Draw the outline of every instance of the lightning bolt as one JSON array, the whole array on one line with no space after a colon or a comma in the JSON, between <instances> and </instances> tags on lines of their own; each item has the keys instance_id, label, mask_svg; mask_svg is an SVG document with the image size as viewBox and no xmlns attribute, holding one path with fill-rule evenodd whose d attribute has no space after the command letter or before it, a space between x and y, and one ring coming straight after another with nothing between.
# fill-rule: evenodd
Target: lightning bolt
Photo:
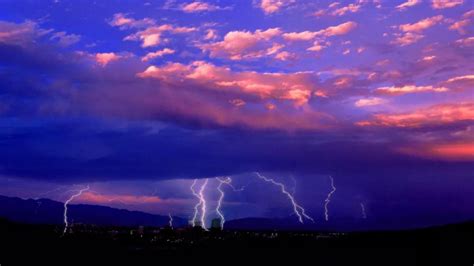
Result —
<instances>
[{"instance_id":1,"label":"lightning bolt","mask_svg":"<svg viewBox=\"0 0 474 266\"><path fill-rule=\"evenodd\" d=\"M228 177L224 179L217 177L216 179L218 180L219 184L217 187L218 192L219 190L219 195L218 202L216 208L216 212L220 218L220 226L222 230L224 228L225 218L222 212L221 211L222 202L224 198L225 194L223 190L222 189L222 185L226 184L235 190L235 188L231 185L232 179L229 177Z\"/></svg>"},{"instance_id":2,"label":"lightning bolt","mask_svg":"<svg viewBox=\"0 0 474 266\"><path fill-rule=\"evenodd\" d=\"M173 228L173 218L170 213L168 214L169 218L169 225L172 230Z\"/></svg>"},{"instance_id":3,"label":"lightning bolt","mask_svg":"<svg viewBox=\"0 0 474 266\"><path fill-rule=\"evenodd\" d=\"M205 225L206 207L207 204L206 201L204 194L203 194L206 187L208 183L208 179L206 178L203 184L200 189L199 194L200 200L202 204L201 205L201 215L200 219L202 228L207 231L207 229Z\"/></svg>"},{"instance_id":4,"label":"lightning bolt","mask_svg":"<svg viewBox=\"0 0 474 266\"><path fill-rule=\"evenodd\" d=\"M268 178L264 176L257 172L255 172L258 178L259 178L276 186L280 187L282 193L287 196L291 203L292 204L294 213L298 216L298 219L300 223L304 223L304 218L305 218L314 222L314 219L305 213L305 209L296 202L292 194L288 192L284 184L279 182L276 182L274 179Z\"/></svg>"},{"instance_id":5,"label":"lightning bolt","mask_svg":"<svg viewBox=\"0 0 474 266\"><path fill-rule=\"evenodd\" d=\"M84 192L90 189L89 185L88 184L85 188L78 190L78 192L77 193L72 195L68 200L64 202L64 222L65 226L64 228L63 235L66 234L67 231L69 226L67 213L68 211L68 204L77 197L81 196L83 192Z\"/></svg>"},{"instance_id":6,"label":"lightning bolt","mask_svg":"<svg viewBox=\"0 0 474 266\"><path fill-rule=\"evenodd\" d=\"M202 228L207 231L207 229L205 226L206 207L206 202L204 194L204 191L207 185L208 181L208 179L206 178L199 191L200 192L196 192L195 187L197 183L197 179L194 180L190 188L191 191L194 196L198 199L198 203L194 206L194 213L192 221L192 226L195 227L196 225L196 220L199 213L199 208L201 208L201 215L200 220Z\"/></svg>"},{"instance_id":7,"label":"lightning bolt","mask_svg":"<svg viewBox=\"0 0 474 266\"><path fill-rule=\"evenodd\" d=\"M198 199L198 203L194 206L194 213L192 221L192 226L195 227L196 225L196 221L199 210L198 209L201 204L201 201L199 195L195 190L194 187L195 187L197 183L197 179L194 179L194 180L191 186L190 185L190 189L193 195Z\"/></svg>"},{"instance_id":8,"label":"lightning bolt","mask_svg":"<svg viewBox=\"0 0 474 266\"><path fill-rule=\"evenodd\" d=\"M365 206L361 201L360 205L362 214L362 218L365 219L367 219L366 208L365 210Z\"/></svg>"},{"instance_id":9,"label":"lightning bolt","mask_svg":"<svg viewBox=\"0 0 474 266\"><path fill-rule=\"evenodd\" d=\"M331 190L328 194L325 200L324 208L325 210L325 219L327 222L329 218L328 211L328 205L330 202L331 197L336 190L336 187L334 185L334 180L332 176L329 176L329 177L331 184Z\"/></svg>"}]
</instances>

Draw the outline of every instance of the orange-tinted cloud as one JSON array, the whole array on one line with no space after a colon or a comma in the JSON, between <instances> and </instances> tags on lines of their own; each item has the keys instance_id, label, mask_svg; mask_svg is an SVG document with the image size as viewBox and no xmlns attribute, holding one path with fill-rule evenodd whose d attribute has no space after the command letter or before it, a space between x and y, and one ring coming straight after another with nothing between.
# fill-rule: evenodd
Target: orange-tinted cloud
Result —
<instances>
[{"instance_id":1,"label":"orange-tinted cloud","mask_svg":"<svg viewBox=\"0 0 474 266\"><path fill-rule=\"evenodd\" d=\"M266 14L272 14L277 12L282 8L291 4L295 2L295 0L260 0L259 6L263 11Z\"/></svg>"},{"instance_id":2,"label":"orange-tinted cloud","mask_svg":"<svg viewBox=\"0 0 474 266\"><path fill-rule=\"evenodd\" d=\"M153 52L147 53L141 60L145 62L155 58L165 56L163 55L171 54L175 53L175 50L167 48L164 48L164 49Z\"/></svg>"},{"instance_id":3,"label":"orange-tinted cloud","mask_svg":"<svg viewBox=\"0 0 474 266\"><path fill-rule=\"evenodd\" d=\"M118 27L122 29L133 28L142 28L153 25L157 22L154 20L149 18L145 18L140 20L137 20L133 18L127 17L127 15L123 13L115 13L113 17L109 22L110 26Z\"/></svg>"},{"instance_id":4,"label":"orange-tinted cloud","mask_svg":"<svg viewBox=\"0 0 474 266\"><path fill-rule=\"evenodd\" d=\"M194 1L196 2L187 3L182 5L180 9L185 12L188 13L196 13L200 12L213 11L218 10L223 8L220 7L209 3L198 1Z\"/></svg>"},{"instance_id":5,"label":"orange-tinted cloud","mask_svg":"<svg viewBox=\"0 0 474 266\"><path fill-rule=\"evenodd\" d=\"M236 107L240 107L245 105L247 103L244 100L240 99L233 99L228 102L230 103Z\"/></svg>"},{"instance_id":6,"label":"orange-tinted cloud","mask_svg":"<svg viewBox=\"0 0 474 266\"><path fill-rule=\"evenodd\" d=\"M376 92L381 94L390 95L400 95L413 93L428 92L445 92L449 91L449 89L445 87L422 86L409 85L404 85L406 86L401 86L381 87L376 89Z\"/></svg>"},{"instance_id":7,"label":"orange-tinted cloud","mask_svg":"<svg viewBox=\"0 0 474 266\"><path fill-rule=\"evenodd\" d=\"M362 7L361 4L349 4L349 5L338 8L331 13L332 15L337 16L342 16L346 14L347 13L354 13L358 12L361 8Z\"/></svg>"},{"instance_id":8,"label":"orange-tinted cloud","mask_svg":"<svg viewBox=\"0 0 474 266\"><path fill-rule=\"evenodd\" d=\"M417 42L421 39L424 38L424 35L408 32L409 33L399 34L395 35L398 37L391 43L401 46L404 46L412 44Z\"/></svg>"},{"instance_id":9,"label":"orange-tinted cloud","mask_svg":"<svg viewBox=\"0 0 474 266\"><path fill-rule=\"evenodd\" d=\"M70 34L64 31L56 31L53 29L44 29L40 27L38 23L33 21L27 20L22 23L15 23L0 21L0 43L5 43L9 44L22 46L26 46L33 43L38 41L40 37L49 36L49 40L55 41L57 45L64 46L68 46L76 43L80 41L81 36L76 34Z\"/></svg>"},{"instance_id":10,"label":"orange-tinted cloud","mask_svg":"<svg viewBox=\"0 0 474 266\"><path fill-rule=\"evenodd\" d=\"M366 98L360 99L355 102L355 106L358 107L362 107L373 106L382 104L386 102L384 99L376 97L372 97L370 98Z\"/></svg>"},{"instance_id":11,"label":"orange-tinted cloud","mask_svg":"<svg viewBox=\"0 0 474 266\"><path fill-rule=\"evenodd\" d=\"M440 9L451 8L460 5L464 3L464 0L432 0L432 7L435 9Z\"/></svg>"},{"instance_id":12,"label":"orange-tinted cloud","mask_svg":"<svg viewBox=\"0 0 474 266\"><path fill-rule=\"evenodd\" d=\"M464 81L466 80L474 80L474 75L466 75L464 76L460 76L451 78L446 81L448 82Z\"/></svg>"},{"instance_id":13,"label":"orange-tinted cloud","mask_svg":"<svg viewBox=\"0 0 474 266\"><path fill-rule=\"evenodd\" d=\"M330 45L328 42L315 41L312 46L307 49L309 51L318 52L326 48Z\"/></svg>"},{"instance_id":14,"label":"orange-tinted cloud","mask_svg":"<svg viewBox=\"0 0 474 266\"><path fill-rule=\"evenodd\" d=\"M354 30L357 26L357 22L350 21L335 26L331 26L319 31L314 32L310 31L296 32L285 33L282 35L285 40L292 41L306 41L311 40L319 36L326 37L334 36L339 35L344 35Z\"/></svg>"},{"instance_id":15,"label":"orange-tinted cloud","mask_svg":"<svg viewBox=\"0 0 474 266\"><path fill-rule=\"evenodd\" d=\"M158 45L162 43L162 34L166 32L176 34L181 34L188 33L198 30L193 27L177 27L169 24L165 24L160 26L152 26L145 29L141 31L139 31L124 38L124 40L141 41L142 45L141 46L145 48L148 47L152 47Z\"/></svg>"},{"instance_id":16,"label":"orange-tinted cloud","mask_svg":"<svg viewBox=\"0 0 474 266\"><path fill-rule=\"evenodd\" d=\"M447 160L460 161L474 161L474 142L455 142L453 143L434 143L422 145L417 145L409 147L404 147L397 149L399 152L407 154L421 157L426 158Z\"/></svg>"},{"instance_id":17,"label":"orange-tinted cloud","mask_svg":"<svg viewBox=\"0 0 474 266\"><path fill-rule=\"evenodd\" d=\"M455 41L456 44L462 47L469 47L474 46L474 37L467 37L469 38L460 39Z\"/></svg>"},{"instance_id":18,"label":"orange-tinted cloud","mask_svg":"<svg viewBox=\"0 0 474 266\"><path fill-rule=\"evenodd\" d=\"M271 99L288 100L292 101L299 106L307 103L311 96L314 85L310 81L312 76L307 73L295 73L291 74L275 73L260 73L248 71L242 72L234 72L227 68L223 67L219 67L207 62L201 61L196 61L188 65L177 63L169 63L161 67L151 66L147 68L144 72L138 74L139 77L146 78L154 78L164 81L177 83L182 82L190 82L196 84L200 84L212 90L235 91L239 91L246 94L255 95L263 99Z\"/></svg>"},{"instance_id":19,"label":"orange-tinted cloud","mask_svg":"<svg viewBox=\"0 0 474 266\"><path fill-rule=\"evenodd\" d=\"M317 32L318 35L329 36L344 35L350 32L355 29L358 25L356 22L350 21L338 25L336 26L332 26L325 29Z\"/></svg>"},{"instance_id":20,"label":"orange-tinted cloud","mask_svg":"<svg viewBox=\"0 0 474 266\"><path fill-rule=\"evenodd\" d=\"M464 20L457 21L450 26L449 28L450 30L454 30L458 31L459 34L467 34L467 32L466 28L471 24L471 20L469 19L462 19Z\"/></svg>"},{"instance_id":21,"label":"orange-tinted cloud","mask_svg":"<svg viewBox=\"0 0 474 266\"><path fill-rule=\"evenodd\" d=\"M462 121L470 121L474 120L474 103L467 102L469 103L451 104L445 104L437 105L426 108L416 110L412 112L396 114L375 114L371 120L357 122L356 125L361 126L377 126L400 127L418 127L430 125L439 125L452 123Z\"/></svg>"},{"instance_id":22,"label":"orange-tinted cloud","mask_svg":"<svg viewBox=\"0 0 474 266\"><path fill-rule=\"evenodd\" d=\"M95 59L97 63L104 67L111 62L119 60L122 56L116 54L112 52L108 53L99 53L95 54Z\"/></svg>"},{"instance_id":23,"label":"orange-tinted cloud","mask_svg":"<svg viewBox=\"0 0 474 266\"><path fill-rule=\"evenodd\" d=\"M217 31L213 29L207 29L206 34L204 37L205 40L214 40L218 38L217 33Z\"/></svg>"},{"instance_id":24,"label":"orange-tinted cloud","mask_svg":"<svg viewBox=\"0 0 474 266\"><path fill-rule=\"evenodd\" d=\"M394 33L395 39L390 43L400 46L406 46L415 43L424 38L423 31L430 28L443 21L444 17L442 15L438 15L432 17L421 20L412 24L403 24L396 27L402 32L398 33Z\"/></svg>"},{"instance_id":25,"label":"orange-tinted cloud","mask_svg":"<svg viewBox=\"0 0 474 266\"><path fill-rule=\"evenodd\" d=\"M442 15L439 15L424 19L412 24L403 24L397 27L402 31L405 32L420 32L429 28L437 24L443 20L443 16Z\"/></svg>"},{"instance_id":26,"label":"orange-tinted cloud","mask_svg":"<svg viewBox=\"0 0 474 266\"><path fill-rule=\"evenodd\" d=\"M322 15L337 16L343 16L348 13L356 13L360 11L362 9L363 5L369 3L369 1L358 1L355 3L351 3L345 6L340 6L340 2L334 2L328 5L329 6L325 9L320 9L313 13L314 16L319 17L324 16ZM378 1L374 1L372 2L378 6L379 6L379 3L375 3Z\"/></svg>"},{"instance_id":27,"label":"orange-tinted cloud","mask_svg":"<svg viewBox=\"0 0 474 266\"><path fill-rule=\"evenodd\" d=\"M156 196L146 196L124 195L113 195L101 194L94 192L87 191L89 192L84 192L81 196L81 201L99 204L109 204L114 201L119 202L125 204L131 204L129 205L140 204L151 203L156 204L165 202L160 198Z\"/></svg>"},{"instance_id":28,"label":"orange-tinted cloud","mask_svg":"<svg viewBox=\"0 0 474 266\"><path fill-rule=\"evenodd\" d=\"M419 0L407 0L407 1L395 7L399 10L404 10L408 8L409 7L411 7L419 4L423 1Z\"/></svg>"},{"instance_id":29,"label":"orange-tinted cloud","mask_svg":"<svg viewBox=\"0 0 474 266\"><path fill-rule=\"evenodd\" d=\"M285 40L294 41L306 41L314 39L318 34L317 32L305 31L301 32L295 32L285 33L282 35Z\"/></svg>"},{"instance_id":30,"label":"orange-tinted cloud","mask_svg":"<svg viewBox=\"0 0 474 266\"><path fill-rule=\"evenodd\" d=\"M239 60L253 58L257 58L274 54L284 46L270 41L282 33L279 28L271 28L266 30L257 30L253 32L245 31L232 31L227 33L222 41L213 43L200 45L200 48L205 51L209 51L211 57L221 57L228 58L232 60Z\"/></svg>"}]
</instances>

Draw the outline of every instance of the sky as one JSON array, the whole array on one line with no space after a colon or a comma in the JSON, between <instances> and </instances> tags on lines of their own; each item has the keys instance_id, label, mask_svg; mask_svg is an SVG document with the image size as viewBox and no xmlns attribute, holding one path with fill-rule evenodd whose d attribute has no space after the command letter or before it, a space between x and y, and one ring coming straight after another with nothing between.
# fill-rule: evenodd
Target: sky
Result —
<instances>
[{"instance_id":1,"label":"sky","mask_svg":"<svg viewBox=\"0 0 474 266\"><path fill-rule=\"evenodd\" d=\"M331 176L337 189L332 195L328 206L330 221L370 219L381 225L396 222L402 226L436 224L474 219L474 0L375 0L319 1L286 0L196 1L47 1L5 0L0 2L0 194L25 198L49 198L65 202L74 190L90 185L91 189L73 201L191 218L197 200L189 188L196 178L198 189L207 177L210 182L203 192L208 202L208 220L216 217L215 207L219 198L217 178L231 177L235 190L225 184L222 210L228 219L251 217L296 217L290 202L280 188L260 178L256 172L285 185L288 193L318 222L324 222L325 199L331 190Z\"/></svg>"}]
</instances>

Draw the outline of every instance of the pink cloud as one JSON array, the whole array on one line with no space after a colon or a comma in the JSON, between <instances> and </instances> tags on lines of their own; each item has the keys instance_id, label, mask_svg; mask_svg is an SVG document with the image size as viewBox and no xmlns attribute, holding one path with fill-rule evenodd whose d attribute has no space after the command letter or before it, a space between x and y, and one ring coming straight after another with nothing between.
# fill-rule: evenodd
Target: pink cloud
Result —
<instances>
[{"instance_id":1,"label":"pink cloud","mask_svg":"<svg viewBox=\"0 0 474 266\"><path fill-rule=\"evenodd\" d=\"M467 47L474 46L474 37L467 37L469 38L460 39L455 41L456 44L462 47Z\"/></svg>"},{"instance_id":2,"label":"pink cloud","mask_svg":"<svg viewBox=\"0 0 474 266\"><path fill-rule=\"evenodd\" d=\"M208 29L206 32L206 34L204 38L206 40L214 40L218 38L217 31L213 29Z\"/></svg>"},{"instance_id":3,"label":"pink cloud","mask_svg":"<svg viewBox=\"0 0 474 266\"><path fill-rule=\"evenodd\" d=\"M359 4L350 4L348 5L337 9L332 12L332 15L337 16L341 16L345 15L345 14L350 12L351 13L355 13L359 11L361 7L361 5Z\"/></svg>"},{"instance_id":4,"label":"pink cloud","mask_svg":"<svg viewBox=\"0 0 474 266\"><path fill-rule=\"evenodd\" d=\"M40 38L46 36L60 46L69 46L76 43L80 41L81 36L76 34L68 34L67 32L61 31L57 32L52 29L44 29L40 27L36 22L28 20L22 23L12 23L8 22L0 21L0 42L5 43L23 46L34 43Z\"/></svg>"},{"instance_id":5,"label":"pink cloud","mask_svg":"<svg viewBox=\"0 0 474 266\"><path fill-rule=\"evenodd\" d=\"M124 38L124 40L141 41L142 45L143 48L156 46L162 43L162 34L167 32L175 34L181 34L193 32L197 30L196 28L192 27L177 27L169 24L165 24L160 26L154 26L146 28L145 30L139 31Z\"/></svg>"},{"instance_id":6,"label":"pink cloud","mask_svg":"<svg viewBox=\"0 0 474 266\"><path fill-rule=\"evenodd\" d=\"M451 8L460 5L464 3L464 0L432 0L432 7L435 9L440 9Z\"/></svg>"},{"instance_id":7,"label":"pink cloud","mask_svg":"<svg viewBox=\"0 0 474 266\"><path fill-rule=\"evenodd\" d=\"M474 161L474 142L454 141L456 142L432 143L424 144L407 147L402 147L397 149L399 152L424 158L439 159L451 161Z\"/></svg>"},{"instance_id":8,"label":"pink cloud","mask_svg":"<svg viewBox=\"0 0 474 266\"><path fill-rule=\"evenodd\" d=\"M151 203L156 204L164 203L164 200L156 196L146 196L124 195L119 195L101 194L94 192L86 192L81 195L80 201L84 202L88 202L98 204L109 204L112 202L118 202L131 205Z\"/></svg>"},{"instance_id":9,"label":"pink cloud","mask_svg":"<svg viewBox=\"0 0 474 266\"><path fill-rule=\"evenodd\" d=\"M282 48L282 46L271 42L271 39L282 34L280 28L271 28L266 30L257 30L253 33L248 31L232 31L227 33L222 41L213 43L200 45L200 48L205 51L209 51L211 57L221 57L228 58L232 60L239 60L253 58L257 58L273 54L277 52L278 48Z\"/></svg>"},{"instance_id":10,"label":"pink cloud","mask_svg":"<svg viewBox=\"0 0 474 266\"><path fill-rule=\"evenodd\" d=\"M72 34L67 34L67 33L63 31L64 32L57 32L53 34L50 38L50 40L57 40L59 45L64 46L69 46L76 43L80 41L81 37L80 35Z\"/></svg>"},{"instance_id":11,"label":"pink cloud","mask_svg":"<svg viewBox=\"0 0 474 266\"><path fill-rule=\"evenodd\" d=\"M473 87L474 89L474 75L470 75L456 76L448 79L447 81L443 83L449 86L454 90L458 91L459 92L472 90Z\"/></svg>"},{"instance_id":12,"label":"pink cloud","mask_svg":"<svg viewBox=\"0 0 474 266\"><path fill-rule=\"evenodd\" d=\"M320 51L330 45L330 43L325 41L325 38L333 36L342 35L347 34L353 30L357 27L357 23L350 21L334 26L330 26L325 29L314 32L310 31L296 32L285 33L281 35L285 40L290 41L308 41L317 38L317 40L312 44L314 45L306 50L310 51Z\"/></svg>"},{"instance_id":13,"label":"pink cloud","mask_svg":"<svg viewBox=\"0 0 474 266\"><path fill-rule=\"evenodd\" d=\"M399 10L404 10L408 8L409 7L411 7L419 4L423 1L419 0L409 0L401 4L396 7Z\"/></svg>"},{"instance_id":14,"label":"pink cloud","mask_svg":"<svg viewBox=\"0 0 474 266\"><path fill-rule=\"evenodd\" d=\"M417 42L423 38L424 38L424 35L410 32L406 32L408 33L399 34L395 34L396 37L397 38L390 43L401 46L405 46L410 45Z\"/></svg>"},{"instance_id":15,"label":"pink cloud","mask_svg":"<svg viewBox=\"0 0 474 266\"><path fill-rule=\"evenodd\" d=\"M384 104L386 101L384 99L376 97L372 97L370 98L366 98L360 99L355 102L355 106L358 107L363 107L379 105Z\"/></svg>"},{"instance_id":16,"label":"pink cloud","mask_svg":"<svg viewBox=\"0 0 474 266\"><path fill-rule=\"evenodd\" d=\"M470 11L464 13L462 17L465 18L467 18L474 17L474 10L470 10Z\"/></svg>"},{"instance_id":17,"label":"pink cloud","mask_svg":"<svg viewBox=\"0 0 474 266\"><path fill-rule=\"evenodd\" d=\"M406 85L404 86L397 86L385 87L381 87L377 89L376 90L377 93L388 95L401 95L413 93L428 92L445 92L449 91L449 89L445 87L422 86L409 85Z\"/></svg>"},{"instance_id":18,"label":"pink cloud","mask_svg":"<svg viewBox=\"0 0 474 266\"><path fill-rule=\"evenodd\" d=\"M443 16L442 15L438 15L428 18L424 19L412 24L403 24L397 27L402 31L405 32L414 32L418 33L427 29L437 24L443 20Z\"/></svg>"},{"instance_id":19,"label":"pink cloud","mask_svg":"<svg viewBox=\"0 0 474 266\"><path fill-rule=\"evenodd\" d=\"M118 60L123 57L112 52L109 53L99 53L95 54L95 59L97 63L104 67L111 62Z\"/></svg>"},{"instance_id":20,"label":"pink cloud","mask_svg":"<svg viewBox=\"0 0 474 266\"><path fill-rule=\"evenodd\" d=\"M334 2L328 5L328 8L318 10L312 14L315 16L318 17L324 16L322 15L339 16L343 16L348 13L355 13L360 11L363 6L364 5L370 2L371 1L367 1L359 0L361 1L356 1L356 3L352 3L345 6L340 6L340 2ZM375 0L374 3L376 2Z\"/></svg>"},{"instance_id":21,"label":"pink cloud","mask_svg":"<svg viewBox=\"0 0 474 266\"><path fill-rule=\"evenodd\" d=\"M272 14L277 12L282 8L291 4L295 2L295 0L260 0L260 2L259 6L263 11L266 14Z\"/></svg>"},{"instance_id":22,"label":"pink cloud","mask_svg":"<svg viewBox=\"0 0 474 266\"><path fill-rule=\"evenodd\" d=\"M108 23L112 26L119 27L122 29L133 28L144 28L148 26L155 25L156 21L152 19L148 18L146 18L139 20L127 17L126 14L122 13L115 13L113 17Z\"/></svg>"},{"instance_id":23,"label":"pink cloud","mask_svg":"<svg viewBox=\"0 0 474 266\"><path fill-rule=\"evenodd\" d=\"M175 53L175 50L167 48L164 48L164 49L153 52L147 53L141 60L145 62L155 58L165 56L163 55L171 54Z\"/></svg>"},{"instance_id":24,"label":"pink cloud","mask_svg":"<svg viewBox=\"0 0 474 266\"><path fill-rule=\"evenodd\" d=\"M275 54L274 58L281 61L286 61L291 59L295 59L296 57L297 56L293 54L286 51L282 51Z\"/></svg>"},{"instance_id":25,"label":"pink cloud","mask_svg":"<svg viewBox=\"0 0 474 266\"><path fill-rule=\"evenodd\" d=\"M436 16L430 17L419 21L412 24L403 24L396 27L402 32L400 33L395 33L396 39L390 43L401 46L406 46L415 43L424 38L423 31L432 27L443 21L444 18L441 14Z\"/></svg>"},{"instance_id":26,"label":"pink cloud","mask_svg":"<svg viewBox=\"0 0 474 266\"><path fill-rule=\"evenodd\" d=\"M320 41L315 41L312 46L307 49L309 51L318 52L322 50L330 45L328 42L324 43Z\"/></svg>"},{"instance_id":27,"label":"pink cloud","mask_svg":"<svg viewBox=\"0 0 474 266\"><path fill-rule=\"evenodd\" d=\"M153 78L173 83L188 82L198 85L199 84L211 90L228 91L228 92L237 91L245 94L257 96L262 99L290 100L294 102L297 107L306 104L311 96L313 88L311 81L311 75L304 73L282 74L284 73L260 73L247 71L245 72L234 72L227 68L223 67L219 67L207 62L200 61L196 61L188 65L184 65L179 63L169 63L161 67L150 66L143 72L137 75L142 78Z\"/></svg>"},{"instance_id":28,"label":"pink cloud","mask_svg":"<svg viewBox=\"0 0 474 266\"><path fill-rule=\"evenodd\" d=\"M233 100L229 100L229 104L230 103L236 107L240 107L245 105L247 103L244 100L240 99L231 99Z\"/></svg>"},{"instance_id":29,"label":"pink cloud","mask_svg":"<svg viewBox=\"0 0 474 266\"><path fill-rule=\"evenodd\" d=\"M26 21L22 23L12 23L8 22L0 21L0 42L11 44L20 45L25 45L33 41L37 38L53 32L53 30L45 30L38 27L37 23L30 21Z\"/></svg>"},{"instance_id":30,"label":"pink cloud","mask_svg":"<svg viewBox=\"0 0 474 266\"><path fill-rule=\"evenodd\" d=\"M460 121L474 121L474 103L468 102L467 103L451 104L443 104L421 109L406 113L394 114L374 114L372 120L357 122L356 125L361 126L376 126L399 127L418 127L432 125L439 125L452 123Z\"/></svg>"},{"instance_id":31,"label":"pink cloud","mask_svg":"<svg viewBox=\"0 0 474 266\"><path fill-rule=\"evenodd\" d=\"M295 32L285 33L282 35L285 40L294 41L306 41L314 39L318 34L317 32L305 31L301 32Z\"/></svg>"},{"instance_id":32,"label":"pink cloud","mask_svg":"<svg viewBox=\"0 0 474 266\"><path fill-rule=\"evenodd\" d=\"M419 61L426 62L431 62L437 58L436 56L432 55L430 56L425 56Z\"/></svg>"},{"instance_id":33,"label":"pink cloud","mask_svg":"<svg viewBox=\"0 0 474 266\"><path fill-rule=\"evenodd\" d=\"M332 26L325 29L317 32L317 35L329 36L344 35L350 32L356 28L358 24L356 22L350 21L338 25L336 26Z\"/></svg>"},{"instance_id":34,"label":"pink cloud","mask_svg":"<svg viewBox=\"0 0 474 266\"><path fill-rule=\"evenodd\" d=\"M459 34L467 34L467 32L466 27L471 23L470 19L464 19L459 21L458 21L452 24L449 28L450 30L454 30L458 31Z\"/></svg>"},{"instance_id":35,"label":"pink cloud","mask_svg":"<svg viewBox=\"0 0 474 266\"><path fill-rule=\"evenodd\" d=\"M462 76L459 76L451 78L447 80L448 83L462 81L474 81L474 75L466 75Z\"/></svg>"},{"instance_id":36,"label":"pink cloud","mask_svg":"<svg viewBox=\"0 0 474 266\"><path fill-rule=\"evenodd\" d=\"M181 10L187 13L196 13L200 12L213 11L217 10L222 9L221 7L204 2L198 1L197 1L181 5Z\"/></svg>"},{"instance_id":37,"label":"pink cloud","mask_svg":"<svg viewBox=\"0 0 474 266\"><path fill-rule=\"evenodd\" d=\"M258 130L275 129L290 132L305 130L323 130L337 126L335 118L319 110L315 111L308 106L297 106L285 104L285 96L291 95L286 91L298 89L298 85L304 86L306 79L310 79L309 74L299 73L277 75L278 73L269 74L250 72L237 72L227 77L221 78L228 72L224 69L214 69L201 63L197 63L191 66L174 63L160 67L152 67L138 75L144 78L156 79L135 84L133 91L130 91L130 84L118 84L112 88L100 86L95 90L86 90L80 100L80 104L87 107L89 112L102 115L135 119L166 119L171 118L178 123L197 123L203 126L236 127L242 127ZM234 99L241 99L247 103L237 108L229 102ZM227 82L227 84L215 84L220 81ZM199 78L208 76L209 80ZM262 79L255 82L251 79ZM273 104L275 108L270 107L269 103ZM205 68L195 70L199 66Z\"/></svg>"}]
</instances>

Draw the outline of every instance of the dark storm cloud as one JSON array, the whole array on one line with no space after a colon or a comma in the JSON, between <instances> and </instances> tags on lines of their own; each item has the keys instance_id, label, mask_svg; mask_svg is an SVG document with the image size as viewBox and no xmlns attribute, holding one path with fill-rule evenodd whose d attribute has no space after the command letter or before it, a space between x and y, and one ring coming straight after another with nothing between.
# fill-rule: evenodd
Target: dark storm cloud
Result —
<instances>
[{"instance_id":1,"label":"dark storm cloud","mask_svg":"<svg viewBox=\"0 0 474 266\"><path fill-rule=\"evenodd\" d=\"M0 83L4 88L0 99L5 106L1 122L2 128L1 173L6 175L67 182L74 181L125 179L157 179L201 177L257 171L330 174L338 173L344 176L384 176L388 178L433 172L468 174L473 169L471 164L428 160L405 156L394 152L393 147L405 143L408 136L415 136L418 130L398 129L361 130L349 125L333 130L290 132L278 130L259 130L246 128L242 125L226 126L219 125L205 113L216 114L224 112L221 105L222 94L193 88L159 87L163 84L136 79L135 74L141 66L133 58L105 69L93 64L92 60L74 53L61 51L51 46L1 44L0 51L3 60L0 70ZM446 135L443 130L433 129L441 135ZM288 116L282 114L282 122Z\"/></svg>"},{"instance_id":2,"label":"dark storm cloud","mask_svg":"<svg viewBox=\"0 0 474 266\"><path fill-rule=\"evenodd\" d=\"M473 169L472 163L432 161L403 156L392 152L390 146L385 144L373 144L355 141L340 141L315 134L289 134L278 132L255 132L220 130L208 130L199 132L170 125L153 122L146 123L104 122L85 118L73 120L42 120L2 119L2 149L0 156L2 164L1 173L5 175L69 182L81 182L97 180L132 179L150 179L157 180L175 178L188 178L238 174L246 172L261 171L290 172L296 174L339 174L345 176L365 176L368 180L373 176L378 176L384 180L400 176L415 176L422 173L427 176L431 173L458 175L467 175Z\"/></svg>"}]
</instances>

